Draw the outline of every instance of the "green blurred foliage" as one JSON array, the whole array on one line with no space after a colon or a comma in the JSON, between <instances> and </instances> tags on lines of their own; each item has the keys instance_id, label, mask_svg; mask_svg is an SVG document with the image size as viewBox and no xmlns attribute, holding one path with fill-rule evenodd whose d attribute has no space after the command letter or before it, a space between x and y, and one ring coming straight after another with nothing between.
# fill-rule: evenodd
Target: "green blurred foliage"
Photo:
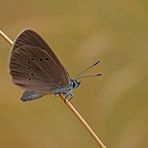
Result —
<instances>
[{"instance_id":1,"label":"green blurred foliage","mask_svg":"<svg viewBox=\"0 0 148 148\"><path fill-rule=\"evenodd\" d=\"M148 112L148 93L147 89L148 77L148 69L146 65L148 62L148 3L146 0L128 1L106 0L108 1L94 0L72 0L65 0L61 1L55 0L40 0L21 1L17 0L9 1L1 1L0 8L0 28L13 39L24 28L31 28L39 33L49 44L72 76L76 74L82 69L86 67L97 59L102 59L99 66L91 70L90 74L98 71L104 74L102 77L83 80L81 85L78 89L74 91L74 97L71 101L72 103L84 117L93 128L106 145L110 148L144 148L148 147L147 139L148 137L148 120L147 116ZM61 100L55 96L49 95L39 100L24 103L19 100L21 93L24 91L13 85L10 79L8 71L8 64L10 45L4 39L0 38L0 147L7 148L47 148L51 147L56 148L66 147L77 148L97 148L98 146L92 138Z\"/></svg>"}]
</instances>

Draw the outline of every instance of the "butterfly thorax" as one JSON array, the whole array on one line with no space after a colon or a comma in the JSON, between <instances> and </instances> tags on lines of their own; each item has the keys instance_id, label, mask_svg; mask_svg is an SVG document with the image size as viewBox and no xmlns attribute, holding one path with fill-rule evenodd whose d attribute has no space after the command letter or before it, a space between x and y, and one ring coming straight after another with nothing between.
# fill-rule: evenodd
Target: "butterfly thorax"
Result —
<instances>
[{"instance_id":1,"label":"butterfly thorax","mask_svg":"<svg viewBox=\"0 0 148 148\"><path fill-rule=\"evenodd\" d=\"M73 94L72 95L71 91L76 88L80 85L80 82L76 80L72 79L71 79L69 84L65 86L61 86L59 87L54 90L54 94L59 95L59 94L63 94L65 97L65 98L69 97L72 98Z\"/></svg>"}]
</instances>

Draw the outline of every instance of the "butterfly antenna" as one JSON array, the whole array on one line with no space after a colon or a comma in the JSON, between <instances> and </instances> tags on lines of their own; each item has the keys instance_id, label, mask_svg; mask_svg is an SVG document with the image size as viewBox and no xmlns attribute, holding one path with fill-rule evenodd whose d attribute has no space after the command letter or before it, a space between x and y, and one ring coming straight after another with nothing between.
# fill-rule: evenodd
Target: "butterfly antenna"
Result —
<instances>
[{"instance_id":1,"label":"butterfly antenna","mask_svg":"<svg viewBox=\"0 0 148 148\"><path fill-rule=\"evenodd\" d=\"M83 70L78 74L76 75L76 79L82 74L90 69L98 64L100 61L98 61L96 62L87 68Z\"/></svg>"},{"instance_id":2,"label":"butterfly antenna","mask_svg":"<svg viewBox=\"0 0 148 148\"><path fill-rule=\"evenodd\" d=\"M95 77L102 76L102 74L98 73L97 74L89 75L77 77L76 80L83 78L88 78Z\"/></svg>"}]
</instances>

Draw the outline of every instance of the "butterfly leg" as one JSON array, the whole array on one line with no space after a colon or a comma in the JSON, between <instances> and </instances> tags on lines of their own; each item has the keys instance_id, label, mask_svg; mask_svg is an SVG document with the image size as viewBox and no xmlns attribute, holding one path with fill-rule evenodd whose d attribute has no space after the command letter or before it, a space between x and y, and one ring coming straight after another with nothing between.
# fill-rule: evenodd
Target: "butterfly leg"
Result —
<instances>
[{"instance_id":1,"label":"butterfly leg","mask_svg":"<svg viewBox=\"0 0 148 148\"><path fill-rule=\"evenodd\" d=\"M65 98L64 99L64 104L66 100L70 101L72 99L73 95L71 92L68 92L64 94Z\"/></svg>"}]
</instances>

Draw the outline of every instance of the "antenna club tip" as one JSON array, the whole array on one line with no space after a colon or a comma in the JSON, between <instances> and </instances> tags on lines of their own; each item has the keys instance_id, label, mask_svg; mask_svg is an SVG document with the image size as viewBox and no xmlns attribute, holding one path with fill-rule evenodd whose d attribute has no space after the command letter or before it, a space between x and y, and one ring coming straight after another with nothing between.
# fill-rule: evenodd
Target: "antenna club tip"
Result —
<instances>
[{"instance_id":1,"label":"antenna club tip","mask_svg":"<svg viewBox=\"0 0 148 148\"><path fill-rule=\"evenodd\" d=\"M101 76L103 75L99 73L97 74L95 75L97 76Z\"/></svg>"},{"instance_id":2,"label":"antenna club tip","mask_svg":"<svg viewBox=\"0 0 148 148\"><path fill-rule=\"evenodd\" d=\"M101 62L99 61L97 61L93 66L97 65L97 64Z\"/></svg>"}]
</instances>

